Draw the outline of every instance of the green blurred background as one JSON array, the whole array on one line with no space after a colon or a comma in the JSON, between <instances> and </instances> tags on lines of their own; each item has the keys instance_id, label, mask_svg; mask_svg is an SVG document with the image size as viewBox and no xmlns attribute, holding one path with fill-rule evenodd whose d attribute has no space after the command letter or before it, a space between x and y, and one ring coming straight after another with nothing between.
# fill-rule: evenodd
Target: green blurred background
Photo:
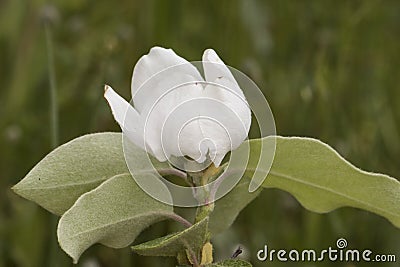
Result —
<instances>
[{"instance_id":1,"label":"green blurred background","mask_svg":"<svg viewBox=\"0 0 400 267\"><path fill-rule=\"evenodd\" d=\"M203 50L210 47L214 48L225 62L249 75L264 92L275 115L277 131L280 135L295 135L316 137L333 146L345 157L361 168L400 177L400 1L258 1L254 0L240 1L82 1L0 0L0 266L72 266L71 260L55 245L56 219L38 206L14 195L10 190L31 168L51 150L55 142L60 144L86 133L105 131L120 131L103 97L103 84L109 82L124 98L129 98L131 72L135 62L153 46L158 45L173 48L177 53L190 60L200 60ZM276 190L267 190L242 212L234 226L227 232L214 238L216 259L227 258L241 243L245 251L242 256L258 266L400 266L400 231L384 219L368 212L345 208L323 215L314 214L305 210L287 193ZM334 245L338 237L346 238L351 248L370 249L377 253L397 254L397 263L378 264L352 263L261 263L256 260L256 252L266 244L274 248L322 249ZM174 260L142 257L131 253L129 249L115 250L97 245L85 252L79 266L174 266ZM52 139L50 79L53 71L56 76L58 119L58 140ZM149 229L140 237L141 241L164 234L172 227L167 223L160 223Z\"/></svg>"}]
</instances>

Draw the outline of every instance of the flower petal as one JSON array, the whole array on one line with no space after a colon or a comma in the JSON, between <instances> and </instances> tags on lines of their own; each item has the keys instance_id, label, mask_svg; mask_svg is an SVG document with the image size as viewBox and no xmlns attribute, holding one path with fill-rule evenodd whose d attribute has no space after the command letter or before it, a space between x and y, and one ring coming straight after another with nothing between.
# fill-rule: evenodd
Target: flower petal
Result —
<instances>
[{"instance_id":1,"label":"flower petal","mask_svg":"<svg viewBox=\"0 0 400 267\"><path fill-rule=\"evenodd\" d=\"M165 157L168 158L172 155L177 156L181 156L188 155L196 160L200 155L197 144L202 138L201 132L199 128L198 124L188 123L190 121L197 118L200 113L196 112L195 101L201 96L203 89L201 84L188 84L176 88L163 96L155 103L152 109L148 111L145 118L146 142L153 150L157 158Z\"/></svg>"},{"instance_id":2,"label":"flower petal","mask_svg":"<svg viewBox=\"0 0 400 267\"><path fill-rule=\"evenodd\" d=\"M172 155L180 156L187 155L192 156L196 155L193 145L185 146L180 146L179 140L172 129L169 125L177 123L167 119L172 113L182 103L199 97L203 88L201 84L204 80L198 71L193 65L183 58L175 54L173 50L159 47L155 47L150 50L149 54L144 56L139 60L134 69L132 79L132 93L134 105L139 112L144 122L145 138L145 142L152 150L158 160L163 161ZM192 140L202 138L197 134L199 131L191 126L187 126L194 131L191 136ZM167 141L165 141L165 136L168 136Z\"/></svg>"},{"instance_id":3,"label":"flower petal","mask_svg":"<svg viewBox=\"0 0 400 267\"><path fill-rule=\"evenodd\" d=\"M207 152L218 167L227 152L238 147L247 136L251 121L251 113L244 95L232 74L212 48L205 51L203 57L203 64L206 80L211 83L204 86L204 80L193 65L177 55L170 49L155 47L150 50L149 54L142 57L135 66L132 78L132 95L135 108L113 91L110 87L106 86L105 97L110 105L115 118L131 141L143 148L149 148L151 153L160 161L164 161L171 156L189 156L200 163L205 160Z\"/></svg>"},{"instance_id":4,"label":"flower petal","mask_svg":"<svg viewBox=\"0 0 400 267\"><path fill-rule=\"evenodd\" d=\"M203 65L205 76L206 82L214 82L218 83L219 80L223 79L228 80L231 84L231 89L240 95L244 97L244 95L231 72L229 69L219 57L213 49L208 49L204 51L202 61L203 59Z\"/></svg>"},{"instance_id":5,"label":"flower petal","mask_svg":"<svg viewBox=\"0 0 400 267\"><path fill-rule=\"evenodd\" d=\"M149 54L141 57L135 66L133 71L131 87L133 101L136 109L140 112L153 103L168 90L177 86L183 83L200 81L204 81L197 69L185 59L179 56L171 49L167 49L159 47L154 47L150 50Z\"/></svg>"},{"instance_id":6,"label":"flower petal","mask_svg":"<svg viewBox=\"0 0 400 267\"><path fill-rule=\"evenodd\" d=\"M214 149L210 149L210 155L214 160L214 164L218 166L227 152L235 149L247 138L251 123L251 111L244 95L238 84L229 69L212 49L207 49L203 55L203 65L207 83L209 83L204 90L204 95L219 102L226 107L219 112L220 123L224 126L225 133L221 131L217 132L215 126L211 126L207 123L202 126L204 132L212 134L207 137L213 140L218 140L217 145ZM228 138L224 135L228 134Z\"/></svg>"},{"instance_id":7,"label":"flower petal","mask_svg":"<svg viewBox=\"0 0 400 267\"><path fill-rule=\"evenodd\" d=\"M114 118L118 123L123 131L134 144L144 149L143 126L141 119L138 112L124 99L120 96L109 86L105 84L105 89L104 96L108 102L111 108Z\"/></svg>"}]
</instances>

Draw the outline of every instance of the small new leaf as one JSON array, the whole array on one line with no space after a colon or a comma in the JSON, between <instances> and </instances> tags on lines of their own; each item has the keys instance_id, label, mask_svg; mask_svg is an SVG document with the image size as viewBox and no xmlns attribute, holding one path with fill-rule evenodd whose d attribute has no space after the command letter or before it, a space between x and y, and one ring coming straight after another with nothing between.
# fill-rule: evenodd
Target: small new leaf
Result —
<instances>
[{"instance_id":1,"label":"small new leaf","mask_svg":"<svg viewBox=\"0 0 400 267\"><path fill-rule=\"evenodd\" d=\"M141 255L148 256L171 256L175 257L179 254L177 253L187 250L195 252L200 250L204 244L207 237L207 232L208 218L206 218L188 228L180 232L171 234L169 235L140 244L136 245L132 247L133 251Z\"/></svg>"}]
</instances>

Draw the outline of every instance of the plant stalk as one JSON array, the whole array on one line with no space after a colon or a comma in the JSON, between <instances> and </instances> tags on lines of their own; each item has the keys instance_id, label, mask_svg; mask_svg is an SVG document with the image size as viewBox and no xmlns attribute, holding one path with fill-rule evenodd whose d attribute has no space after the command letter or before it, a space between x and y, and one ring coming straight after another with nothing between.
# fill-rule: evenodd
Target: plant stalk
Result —
<instances>
[{"instance_id":1,"label":"plant stalk","mask_svg":"<svg viewBox=\"0 0 400 267\"><path fill-rule=\"evenodd\" d=\"M53 45L52 34L50 26L48 21L44 21L44 26L46 42L48 65L49 90L50 96L50 116L51 148L54 149L58 146L59 142L58 112L57 93L56 82L55 67ZM59 254L57 238L55 234L54 235L55 231L51 231L49 243L50 246L48 260L48 266L59 266ZM57 228L57 217L50 213L49 222L50 220L50 225L53 230Z\"/></svg>"}]
</instances>

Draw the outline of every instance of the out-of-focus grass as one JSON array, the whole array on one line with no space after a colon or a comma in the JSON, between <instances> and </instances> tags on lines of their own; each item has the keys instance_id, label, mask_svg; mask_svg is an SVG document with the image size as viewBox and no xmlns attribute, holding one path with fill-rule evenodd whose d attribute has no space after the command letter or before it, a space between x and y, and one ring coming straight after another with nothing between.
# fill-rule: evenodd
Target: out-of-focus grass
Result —
<instances>
[{"instance_id":1,"label":"out-of-focus grass","mask_svg":"<svg viewBox=\"0 0 400 267\"><path fill-rule=\"evenodd\" d=\"M50 102L46 45L43 20L48 19L52 31L58 92L60 143L86 133L109 130L119 131L102 96L103 84L107 82L126 98L130 96L130 76L134 63L154 45L171 47L179 54L191 60L200 60L203 49L213 47L228 64L248 74L259 86L268 98L274 113L279 134L317 137L333 146L348 159L363 169L387 173L400 178L400 55L400 3L396 1L163 1L53 1L51 6L44 1L2 0L0 4L0 191L0 266L49 266L48 256L50 235L55 232L50 223L49 214L35 205L19 198L10 192L9 188L25 175L51 148L50 119ZM308 213L288 194L274 190L267 190L242 213L233 228L215 239L215 257L227 257L240 243L244 245L247 257L257 266L265 266L255 260L256 252L266 244L275 248L312 248L321 249L334 245L337 238L345 237L353 248L368 248L377 253L396 253L400 252L400 231L385 220L369 213L352 209L342 209L326 215ZM94 262L104 266L172 266L174 262L132 255L128 249L113 250L97 245L82 256L81 267ZM172 226L162 223L146 231L141 240L164 234ZM71 260L60 251L58 258L59 266L71 266ZM317 266L367 266L363 263L345 264L325 262ZM268 266L284 266L275 261ZM289 266L309 266L305 262ZM397 266L389 263L384 266Z\"/></svg>"}]
</instances>

